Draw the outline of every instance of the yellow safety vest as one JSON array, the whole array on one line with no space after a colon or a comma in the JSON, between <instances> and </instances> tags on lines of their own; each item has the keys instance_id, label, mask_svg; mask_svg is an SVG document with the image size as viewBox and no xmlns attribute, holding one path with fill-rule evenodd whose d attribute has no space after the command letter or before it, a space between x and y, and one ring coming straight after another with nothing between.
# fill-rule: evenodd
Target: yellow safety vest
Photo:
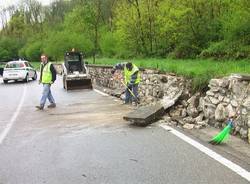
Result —
<instances>
[{"instance_id":1,"label":"yellow safety vest","mask_svg":"<svg viewBox=\"0 0 250 184\"><path fill-rule=\"evenodd\" d=\"M45 84L52 84L52 72L50 70L51 64L49 61L44 67L42 73L42 81L41 82Z\"/></svg>"},{"instance_id":2,"label":"yellow safety vest","mask_svg":"<svg viewBox=\"0 0 250 184\"><path fill-rule=\"evenodd\" d=\"M138 71L137 78L135 82L135 84L138 84L141 80L140 76L139 69L136 65L132 64L133 67L131 71L128 70L125 64L124 71L125 84L128 84L130 81L133 74Z\"/></svg>"}]
</instances>

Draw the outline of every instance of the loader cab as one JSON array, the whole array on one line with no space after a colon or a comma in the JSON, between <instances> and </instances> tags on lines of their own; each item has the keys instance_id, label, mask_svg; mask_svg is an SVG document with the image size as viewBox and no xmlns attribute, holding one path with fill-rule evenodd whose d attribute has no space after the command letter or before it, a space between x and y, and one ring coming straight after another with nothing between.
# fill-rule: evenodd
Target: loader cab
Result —
<instances>
[{"instance_id":1,"label":"loader cab","mask_svg":"<svg viewBox=\"0 0 250 184\"><path fill-rule=\"evenodd\" d=\"M91 78L89 74L88 70L83 60L83 56L81 52L78 52L72 51L70 52L66 52L64 56L63 73L63 85L64 89L68 90L79 89L92 89L92 83Z\"/></svg>"},{"instance_id":2,"label":"loader cab","mask_svg":"<svg viewBox=\"0 0 250 184\"><path fill-rule=\"evenodd\" d=\"M67 73L72 73L77 72L82 73L86 73L86 71L83 60L83 54L79 52L66 52L64 58L64 63L67 70Z\"/></svg>"}]
</instances>

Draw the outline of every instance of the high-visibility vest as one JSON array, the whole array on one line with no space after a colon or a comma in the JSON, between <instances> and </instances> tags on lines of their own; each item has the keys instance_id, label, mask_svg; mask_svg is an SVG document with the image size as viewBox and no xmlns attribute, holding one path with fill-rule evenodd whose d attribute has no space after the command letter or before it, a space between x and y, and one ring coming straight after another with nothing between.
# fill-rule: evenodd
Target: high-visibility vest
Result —
<instances>
[{"instance_id":1,"label":"high-visibility vest","mask_svg":"<svg viewBox=\"0 0 250 184\"><path fill-rule=\"evenodd\" d=\"M52 72L50 71L51 63L52 62L48 62L43 68L42 75L42 81L41 82L45 84L51 84L52 82Z\"/></svg>"},{"instance_id":2,"label":"high-visibility vest","mask_svg":"<svg viewBox=\"0 0 250 184\"><path fill-rule=\"evenodd\" d=\"M124 71L125 84L128 84L130 82L132 75L136 72L138 72L136 82L135 80L135 84L138 84L141 80L140 76L139 69L136 65L132 64L132 68L133 67L131 71L128 70L125 64Z\"/></svg>"}]
</instances>

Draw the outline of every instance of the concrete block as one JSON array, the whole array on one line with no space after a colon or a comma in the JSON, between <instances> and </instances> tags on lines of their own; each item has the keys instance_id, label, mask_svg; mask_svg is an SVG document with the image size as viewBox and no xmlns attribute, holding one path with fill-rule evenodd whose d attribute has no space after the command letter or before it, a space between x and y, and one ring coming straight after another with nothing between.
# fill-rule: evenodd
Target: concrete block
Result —
<instances>
[{"instance_id":1,"label":"concrete block","mask_svg":"<svg viewBox=\"0 0 250 184\"><path fill-rule=\"evenodd\" d=\"M123 118L128 121L130 121L136 125L143 126L145 126L152 123L161 118L164 114L165 113L164 108L161 104L155 104L157 105L146 106L140 107L137 109L131 112L125 116Z\"/></svg>"}]
</instances>

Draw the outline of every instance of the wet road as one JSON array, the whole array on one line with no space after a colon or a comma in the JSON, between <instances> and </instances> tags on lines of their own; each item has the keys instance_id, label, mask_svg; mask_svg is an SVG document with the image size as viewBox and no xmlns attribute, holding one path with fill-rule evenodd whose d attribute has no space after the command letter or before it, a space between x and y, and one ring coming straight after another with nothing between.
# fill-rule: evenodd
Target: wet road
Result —
<instances>
[{"instance_id":1,"label":"wet road","mask_svg":"<svg viewBox=\"0 0 250 184\"><path fill-rule=\"evenodd\" d=\"M140 128L132 126L127 122L122 120L122 115L130 111L131 107L120 105L122 103L111 97L104 96L92 90L82 90L66 92L62 88L60 77L52 88L54 96L57 102L57 108L38 111L33 107L39 103L42 88L36 82L24 83L15 83L4 85L0 78L0 96L1 100L0 113L0 184L41 184L45 183L54 184L147 184L161 184L169 183L184 184L188 183L192 184L209 183L214 184L231 183L244 184L249 182L232 171L164 129L155 124L146 128Z\"/></svg>"}]
</instances>

